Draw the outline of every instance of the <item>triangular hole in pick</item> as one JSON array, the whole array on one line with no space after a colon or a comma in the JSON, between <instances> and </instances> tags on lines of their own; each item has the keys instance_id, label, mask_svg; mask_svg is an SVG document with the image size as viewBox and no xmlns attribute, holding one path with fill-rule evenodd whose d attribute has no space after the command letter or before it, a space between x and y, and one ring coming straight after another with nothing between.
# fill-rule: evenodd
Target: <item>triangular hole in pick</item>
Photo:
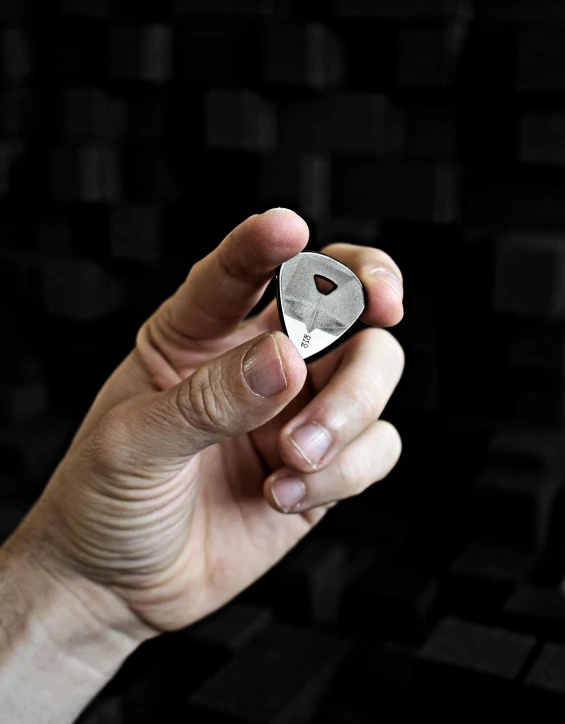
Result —
<instances>
[{"instance_id":1,"label":"triangular hole in pick","mask_svg":"<svg viewBox=\"0 0 565 724\"><path fill-rule=\"evenodd\" d=\"M327 296L337 288L337 284L332 281L326 277L319 275L315 274L314 279L316 286L317 290L322 294Z\"/></svg>"}]
</instances>

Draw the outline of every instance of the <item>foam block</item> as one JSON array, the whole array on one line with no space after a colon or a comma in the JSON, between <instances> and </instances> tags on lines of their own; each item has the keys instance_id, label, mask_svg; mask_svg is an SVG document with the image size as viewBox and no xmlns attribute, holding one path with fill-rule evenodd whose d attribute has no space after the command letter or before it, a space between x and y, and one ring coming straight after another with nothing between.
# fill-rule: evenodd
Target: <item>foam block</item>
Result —
<instances>
[{"instance_id":1,"label":"foam block","mask_svg":"<svg viewBox=\"0 0 565 724\"><path fill-rule=\"evenodd\" d=\"M182 188L176 176L176 169L160 143L145 144L135 144L131 143L123 149L124 167L124 197L132 204L152 205L162 201L173 201L179 198ZM195 168L191 166L190 171L194 175ZM191 176L192 182L195 176Z\"/></svg>"},{"instance_id":2,"label":"foam block","mask_svg":"<svg viewBox=\"0 0 565 724\"><path fill-rule=\"evenodd\" d=\"M279 618L284 621L300 624L314 623L321 624L336 624L344 586L349 555L349 551L345 545L329 540L304 540L294 549L255 586L255 594L263 602L273 608ZM289 591L293 591L292 596L287 595Z\"/></svg>"},{"instance_id":3,"label":"foam block","mask_svg":"<svg viewBox=\"0 0 565 724\"><path fill-rule=\"evenodd\" d=\"M499 612L503 604L514 590L519 582L524 579L533 566L534 558L532 553L513 546L474 540L470 543L450 568L448 576L441 587L440 602L441 610L488 623L500 623Z\"/></svg>"},{"instance_id":4,"label":"foam block","mask_svg":"<svg viewBox=\"0 0 565 724\"><path fill-rule=\"evenodd\" d=\"M158 260L162 255L161 220L161 211L158 206L142 205L126 205L113 207L110 225L110 246L112 255L116 258L142 262L150 262Z\"/></svg>"},{"instance_id":5,"label":"foam block","mask_svg":"<svg viewBox=\"0 0 565 724\"><path fill-rule=\"evenodd\" d=\"M548 235L565 227L565 209L561 201L565 193L565 185L562 175L544 167L516 167L511 170L493 165L487 173L467 164L465 204L465 215L467 227L471 229L486 231L492 234L515 233L517 229L527 233ZM538 289L537 282L531 286Z\"/></svg>"},{"instance_id":6,"label":"foam block","mask_svg":"<svg viewBox=\"0 0 565 724\"><path fill-rule=\"evenodd\" d=\"M33 0L6 0L2 5L0 12L0 18L15 19L26 18L32 14L34 7Z\"/></svg>"},{"instance_id":7,"label":"foam block","mask_svg":"<svg viewBox=\"0 0 565 724\"><path fill-rule=\"evenodd\" d=\"M73 247L73 230L71 220L69 215L53 213L48 213L40 216L37 221L33 236L36 249L41 253L47 254L66 255L72 255Z\"/></svg>"},{"instance_id":8,"label":"foam block","mask_svg":"<svg viewBox=\"0 0 565 724\"><path fill-rule=\"evenodd\" d=\"M49 28L49 41L42 50L41 65L42 76L51 79L57 86L63 81L76 84L95 85L99 84L106 68L107 38L107 28L105 24L88 19L84 21L78 17L52 24Z\"/></svg>"},{"instance_id":9,"label":"foam block","mask_svg":"<svg viewBox=\"0 0 565 724\"><path fill-rule=\"evenodd\" d=\"M565 114L561 112L549 111L526 110L520 116L518 128L518 159L521 163L554 166L565 166Z\"/></svg>"},{"instance_id":10,"label":"foam block","mask_svg":"<svg viewBox=\"0 0 565 724\"><path fill-rule=\"evenodd\" d=\"M113 26L108 29L107 61L109 74L113 78L124 80L136 80L152 83L163 83L169 81L172 75L172 54L173 32L171 27L161 24L140 26Z\"/></svg>"},{"instance_id":11,"label":"foam block","mask_svg":"<svg viewBox=\"0 0 565 724\"><path fill-rule=\"evenodd\" d=\"M565 432L563 428L546 429L515 423L510 423L496 429L489 444L489 451L488 458L491 464L501 464L523 470L529 470L535 473L554 475L559 474L565 462L565 451L563 447Z\"/></svg>"},{"instance_id":12,"label":"foam block","mask_svg":"<svg viewBox=\"0 0 565 724\"><path fill-rule=\"evenodd\" d=\"M565 317L565 247L561 234L524 232L500 236L497 243L495 295L493 301L496 312L513 314L526 317L557 318L561 319Z\"/></svg>"},{"instance_id":13,"label":"foam block","mask_svg":"<svg viewBox=\"0 0 565 724\"><path fill-rule=\"evenodd\" d=\"M15 27L3 29L0 33L0 66L2 75L11 82L18 83L28 77L33 72L33 67L32 44L28 33L21 28Z\"/></svg>"},{"instance_id":14,"label":"foam block","mask_svg":"<svg viewBox=\"0 0 565 724\"><path fill-rule=\"evenodd\" d=\"M123 297L123 290L120 281L94 261L60 257L46 260L42 270L43 280L43 300L45 312L49 315L84 321L102 318L112 314L119 308Z\"/></svg>"},{"instance_id":15,"label":"foam block","mask_svg":"<svg viewBox=\"0 0 565 724\"><path fill-rule=\"evenodd\" d=\"M284 24L278 23L266 27L263 37L264 78L267 83L278 85L302 86L316 90L326 90L336 86L344 77L344 61L343 50L339 38L321 23Z\"/></svg>"},{"instance_id":16,"label":"foam block","mask_svg":"<svg viewBox=\"0 0 565 724\"><path fill-rule=\"evenodd\" d=\"M12 191L14 187L14 179L17 172L18 165L21 164L25 151L24 146L17 142L9 141L7 142L0 142L0 197L9 195Z\"/></svg>"},{"instance_id":17,"label":"foam block","mask_svg":"<svg viewBox=\"0 0 565 724\"><path fill-rule=\"evenodd\" d=\"M89 88L69 88L62 91L63 135L71 139L97 139L112 140L118 138L126 132L125 121L126 108L124 103L111 97L102 90Z\"/></svg>"},{"instance_id":18,"label":"foam block","mask_svg":"<svg viewBox=\"0 0 565 724\"><path fill-rule=\"evenodd\" d=\"M541 92L552 93L565 91L565 75L562 70L565 59L565 29L557 29L553 27L545 27L541 29L534 27L528 26L519 30L517 34L516 45L515 79L514 83L516 90L524 92Z\"/></svg>"},{"instance_id":19,"label":"foam block","mask_svg":"<svg viewBox=\"0 0 565 724\"><path fill-rule=\"evenodd\" d=\"M525 368L516 368L511 370L507 381L511 402L509 406L509 414L517 421L530 425L537 425L549 428L562 427L565 423L565 388L562 370L548 370L541 376L539 371Z\"/></svg>"},{"instance_id":20,"label":"foam block","mask_svg":"<svg viewBox=\"0 0 565 724\"><path fill-rule=\"evenodd\" d=\"M271 610L248 604L237 599L193 625L164 637L164 657L166 661L160 693L156 700L155 715L167 720L173 720L184 709L187 695L197 690L258 636L272 623L273 617Z\"/></svg>"},{"instance_id":21,"label":"foam block","mask_svg":"<svg viewBox=\"0 0 565 724\"><path fill-rule=\"evenodd\" d=\"M17 475L22 483L18 496L19 500L33 499L41 488L47 481L71 440L71 436L76 429L76 420L67 417L51 415L48 419L35 420L26 426L0 431L0 470L7 470Z\"/></svg>"},{"instance_id":22,"label":"foam block","mask_svg":"<svg viewBox=\"0 0 565 724\"><path fill-rule=\"evenodd\" d=\"M390 639L412 643L420 643L428 632L432 620L438 587L437 581L425 574L384 565L377 561L360 573L356 580L352 581L345 593L340 621L345 630L378 640Z\"/></svg>"},{"instance_id":23,"label":"foam block","mask_svg":"<svg viewBox=\"0 0 565 724\"><path fill-rule=\"evenodd\" d=\"M167 96L160 93L155 93L150 95L146 95L133 99L128 105L128 121L127 126L130 137L136 141L144 142L147 141L151 142L161 140L166 135L167 127L167 114L169 102Z\"/></svg>"},{"instance_id":24,"label":"foam block","mask_svg":"<svg viewBox=\"0 0 565 724\"><path fill-rule=\"evenodd\" d=\"M276 622L235 656L195 694L189 698L187 716L198 717L198 721L204 724L208 722L242 724L252 721L258 724L279 724L302 723L308 721L321 698L332 684L332 680L350 647L348 640L338 635L297 628Z\"/></svg>"},{"instance_id":25,"label":"foam block","mask_svg":"<svg viewBox=\"0 0 565 724\"><path fill-rule=\"evenodd\" d=\"M351 705L345 704L338 707L332 705L325 708L318 714L314 720L314 724L374 724L374 714L351 709Z\"/></svg>"},{"instance_id":26,"label":"foam block","mask_svg":"<svg viewBox=\"0 0 565 724\"><path fill-rule=\"evenodd\" d=\"M451 617L442 620L426 642L418 651L416 668L417 688L427 704L443 692L450 691L451 696L468 696L469 706L476 702L511 702L513 684L536 644L536 638L497 628L492 628Z\"/></svg>"},{"instance_id":27,"label":"foam block","mask_svg":"<svg viewBox=\"0 0 565 724\"><path fill-rule=\"evenodd\" d=\"M366 547L367 541L379 560L391 560L405 539L409 529L409 521L407 516L387 509L384 505L371 507L367 503L367 490L363 495L363 501L354 498L343 501L329 511L324 518L322 525L327 533L344 540L353 545L361 543Z\"/></svg>"},{"instance_id":28,"label":"foam block","mask_svg":"<svg viewBox=\"0 0 565 724\"><path fill-rule=\"evenodd\" d=\"M262 201L271 206L281 206L293 209L313 221L324 221L330 214L331 190L331 163L328 155L312 153L299 156L281 153L271 153L261 156L261 177L259 185Z\"/></svg>"},{"instance_id":29,"label":"foam block","mask_svg":"<svg viewBox=\"0 0 565 724\"><path fill-rule=\"evenodd\" d=\"M248 84L254 85L260 81L264 64L262 56L261 37L259 30L246 20L238 22L229 16L229 20L215 20L213 24L192 22L186 27L179 27L177 31L178 42L175 47L179 75L183 78L205 84L207 91L211 85L217 84L221 87L231 86L244 87Z\"/></svg>"},{"instance_id":30,"label":"foam block","mask_svg":"<svg viewBox=\"0 0 565 724\"><path fill-rule=\"evenodd\" d=\"M455 19L438 25L422 24L403 24L399 31L398 59L397 82L402 87L436 87L443 88L452 86L456 80L459 61L468 31L468 23L466 19Z\"/></svg>"},{"instance_id":31,"label":"foam block","mask_svg":"<svg viewBox=\"0 0 565 724\"><path fill-rule=\"evenodd\" d=\"M0 383L0 424L9 427L17 427L31 423L42 418L47 411L48 405L48 392L45 380L37 377L18 384L10 383Z\"/></svg>"},{"instance_id":32,"label":"foam block","mask_svg":"<svg viewBox=\"0 0 565 724\"><path fill-rule=\"evenodd\" d=\"M474 17L477 22L486 24L499 23L506 25L523 24L527 26L534 26L561 25L565 24L565 9L560 0L541 0L533 4L528 0L474 0Z\"/></svg>"},{"instance_id":33,"label":"foam block","mask_svg":"<svg viewBox=\"0 0 565 724\"><path fill-rule=\"evenodd\" d=\"M524 583L510 596L503 608L504 624L509 627L545 639L561 642L565 642L565 598L562 591L546 588L538 588Z\"/></svg>"},{"instance_id":34,"label":"foam block","mask_svg":"<svg viewBox=\"0 0 565 724\"><path fill-rule=\"evenodd\" d=\"M456 163L414 161L406 162L378 162L336 159L333 170L334 211L339 214L353 214L382 220L401 219L438 224L454 224L460 217L460 173Z\"/></svg>"},{"instance_id":35,"label":"foam block","mask_svg":"<svg viewBox=\"0 0 565 724\"><path fill-rule=\"evenodd\" d=\"M545 644L525 678L524 685L529 695L529 701L541 705L548 706L553 699L553 704L562 704L565 699L565 646L551 642Z\"/></svg>"},{"instance_id":36,"label":"foam block","mask_svg":"<svg viewBox=\"0 0 565 724\"><path fill-rule=\"evenodd\" d=\"M114 8L115 3L111 0L57 0L58 9L63 16L96 17L104 17L109 16Z\"/></svg>"},{"instance_id":37,"label":"foam block","mask_svg":"<svg viewBox=\"0 0 565 724\"><path fill-rule=\"evenodd\" d=\"M343 17L358 17L395 18L403 19L408 18L440 18L462 13L467 14L470 9L470 3L466 0L385 0L376 3L371 0L334 0L334 7L337 15Z\"/></svg>"},{"instance_id":38,"label":"foam block","mask_svg":"<svg viewBox=\"0 0 565 724\"><path fill-rule=\"evenodd\" d=\"M288 103L281 110L281 145L283 150L328 152L380 157L398 157L403 155L405 144L405 116L403 110L395 106L385 95L377 93L335 93L311 99Z\"/></svg>"},{"instance_id":39,"label":"foam block","mask_svg":"<svg viewBox=\"0 0 565 724\"><path fill-rule=\"evenodd\" d=\"M276 146L276 116L273 104L250 90L212 91L207 93L205 113L206 123L206 143L210 148L221 149L238 149L259 152L273 151Z\"/></svg>"},{"instance_id":40,"label":"foam block","mask_svg":"<svg viewBox=\"0 0 565 724\"><path fill-rule=\"evenodd\" d=\"M547 372L560 371L565 364L565 324L560 320L535 320L524 320L518 329L513 330L509 333L506 351L506 359L509 364L515 367Z\"/></svg>"},{"instance_id":41,"label":"foam block","mask_svg":"<svg viewBox=\"0 0 565 724\"><path fill-rule=\"evenodd\" d=\"M408 704L414 681L415 656L416 650L413 646L392 641L388 641L371 650L364 664L362 674L362 693L364 709L372 711L374 716L376 712L374 693L378 690L380 700L396 707L403 712L403 704Z\"/></svg>"},{"instance_id":42,"label":"foam block","mask_svg":"<svg viewBox=\"0 0 565 724\"><path fill-rule=\"evenodd\" d=\"M413 159L430 158L439 159L448 159L453 158L457 151L457 133L455 109L448 104L408 104L406 108L406 141L405 152L407 157Z\"/></svg>"},{"instance_id":43,"label":"foam block","mask_svg":"<svg viewBox=\"0 0 565 724\"><path fill-rule=\"evenodd\" d=\"M559 478L530 471L491 466L481 475L476 484L475 495L475 521L478 534L493 540L502 540L538 550L542 549L547 542L552 508L559 490Z\"/></svg>"},{"instance_id":44,"label":"foam block","mask_svg":"<svg viewBox=\"0 0 565 724\"><path fill-rule=\"evenodd\" d=\"M105 144L90 144L77 148L65 147L53 149L49 156L50 186L52 198L57 201L80 201L86 203L110 203L118 201L121 195L121 188L122 184L120 159L116 148Z\"/></svg>"},{"instance_id":45,"label":"foam block","mask_svg":"<svg viewBox=\"0 0 565 724\"><path fill-rule=\"evenodd\" d=\"M287 17L293 12L293 0L173 0L172 7L173 13L180 15L208 16L217 17L253 17L257 16L262 17Z\"/></svg>"},{"instance_id":46,"label":"foam block","mask_svg":"<svg viewBox=\"0 0 565 724\"><path fill-rule=\"evenodd\" d=\"M12 136L33 137L38 133L41 126L41 117L39 113L39 93L33 88L10 87L0 90L0 130L4 136Z\"/></svg>"}]
</instances>

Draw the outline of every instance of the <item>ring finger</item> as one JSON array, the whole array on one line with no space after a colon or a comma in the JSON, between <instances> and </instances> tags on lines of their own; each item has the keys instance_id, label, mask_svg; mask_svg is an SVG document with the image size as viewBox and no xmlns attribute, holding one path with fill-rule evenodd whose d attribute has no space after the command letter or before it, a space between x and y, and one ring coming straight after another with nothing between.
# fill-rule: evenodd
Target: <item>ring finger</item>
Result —
<instances>
[{"instance_id":1,"label":"ring finger","mask_svg":"<svg viewBox=\"0 0 565 724\"><path fill-rule=\"evenodd\" d=\"M264 492L267 499L274 508L285 513L299 513L359 494L372 484L383 479L394 468L401 454L402 444L399 434L395 427L387 421L377 420L360 435L323 470L308 474L299 474L288 468L279 469L265 481Z\"/></svg>"},{"instance_id":2,"label":"ring finger","mask_svg":"<svg viewBox=\"0 0 565 724\"><path fill-rule=\"evenodd\" d=\"M281 460L288 466L305 473L321 470L365 430L379 418L399 381L404 367L404 354L401 346L391 334L383 329L367 328L357 334L332 353L341 355L340 361L327 382L326 366L336 364L329 354L312 365L311 374L315 388L320 389L318 377L322 378L323 388L301 411L285 424L280 433L278 446Z\"/></svg>"}]
</instances>

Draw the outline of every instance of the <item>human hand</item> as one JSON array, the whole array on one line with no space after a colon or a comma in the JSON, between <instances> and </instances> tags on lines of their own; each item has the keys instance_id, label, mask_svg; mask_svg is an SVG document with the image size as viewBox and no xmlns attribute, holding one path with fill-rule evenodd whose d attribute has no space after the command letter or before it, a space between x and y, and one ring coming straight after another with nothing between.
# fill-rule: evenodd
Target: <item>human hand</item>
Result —
<instances>
[{"instance_id":1,"label":"human hand","mask_svg":"<svg viewBox=\"0 0 565 724\"><path fill-rule=\"evenodd\" d=\"M97 605L95 591L104 591L104 611L94 612L115 628L139 625L140 639L184 627L222 606L273 566L323 517L331 503L357 494L389 473L400 456L401 441L393 426L379 418L401 376L405 362L401 346L386 329L402 320L402 277L396 264L381 250L336 243L322 250L353 269L366 287L368 303L361 319L370 326L307 367L291 341L281 332L274 300L258 316L242 321L259 300L278 265L299 253L308 241L308 225L294 212L279 209L250 217L229 234L213 252L193 266L184 284L141 327L133 350L102 387L67 452L36 505L8 544L14 549L27 547L45 570L91 608ZM298 442L311 432L311 447L302 454L289 435L302 427ZM378 268L393 276L370 273Z\"/></svg>"}]
</instances>

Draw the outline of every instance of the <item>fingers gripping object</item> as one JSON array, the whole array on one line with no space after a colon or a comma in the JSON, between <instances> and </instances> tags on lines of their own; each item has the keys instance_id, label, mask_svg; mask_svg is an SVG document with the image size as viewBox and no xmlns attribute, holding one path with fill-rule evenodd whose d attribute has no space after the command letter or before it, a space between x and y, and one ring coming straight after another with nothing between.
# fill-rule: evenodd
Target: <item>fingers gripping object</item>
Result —
<instances>
[{"instance_id":1,"label":"fingers gripping object","mask_svg":"<svg viewBox=\"0 0 565 724\"><path fill-rule=\"evenodd\" d=\"M318 252L307 251L299 254L280 266L277 272L276 291L278 310L282 329L298 349L303 359L312 361L337 344L341 338L359 318L366 305L366 292L359 278L346 266L332 257Z\"/></svg>"}]
</instances>

